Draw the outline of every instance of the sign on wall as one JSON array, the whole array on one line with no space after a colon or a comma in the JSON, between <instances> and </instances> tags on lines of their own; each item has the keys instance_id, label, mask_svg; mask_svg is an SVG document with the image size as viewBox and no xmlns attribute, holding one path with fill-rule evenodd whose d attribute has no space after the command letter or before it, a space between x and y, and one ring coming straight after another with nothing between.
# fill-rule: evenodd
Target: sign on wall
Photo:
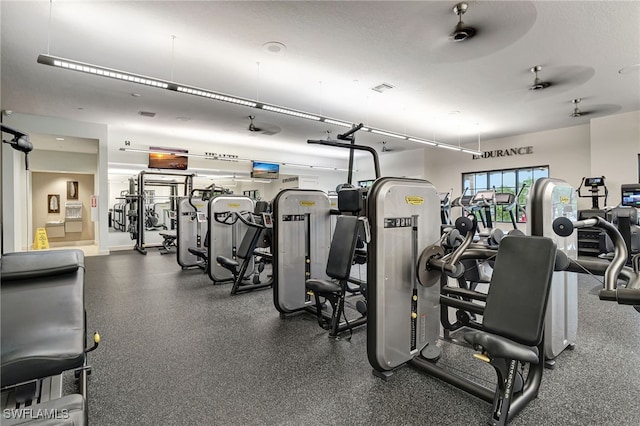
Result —
<instances>
[{"instance_id":1,"label":"sign on wall","mask_svg":"<svg viewBox=\"0 0 640 426\"><path fill-rule=\"evenodd\" d=\"M533 154L533 146L528 146L524 147L512 148L486 151L481 155L473 155L472 158L473 160L490 158L507 157L515 156L520 155L524 155Z\"/></svg>"}]
</instances>

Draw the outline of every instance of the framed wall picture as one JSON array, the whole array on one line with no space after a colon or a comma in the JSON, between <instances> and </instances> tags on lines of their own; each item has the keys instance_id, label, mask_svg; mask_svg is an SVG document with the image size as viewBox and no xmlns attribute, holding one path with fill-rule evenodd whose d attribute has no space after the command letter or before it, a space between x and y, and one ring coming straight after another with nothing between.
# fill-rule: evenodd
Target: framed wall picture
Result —
<instances>
[{"instance_id":1,"label":"framed wall picture","mask_svg":"<svg viewBox=\"0 0 640 426\"><path fill-rule=\"evenodd\" d=\"M48 213L60 213L60 195L58 194L49 194L48 197L47 203L48 209Z\"/></svg>"},{"instance_id":2,"label":"framed wall picture","mask_svg":"<svg viewBox=\"0 0 640 426\"><path fill-rule=\"evenodd\" d=\"M67 200L77 200L78 198L78 182L76 181L67 181Z\"/></svg>"}]
</instances>

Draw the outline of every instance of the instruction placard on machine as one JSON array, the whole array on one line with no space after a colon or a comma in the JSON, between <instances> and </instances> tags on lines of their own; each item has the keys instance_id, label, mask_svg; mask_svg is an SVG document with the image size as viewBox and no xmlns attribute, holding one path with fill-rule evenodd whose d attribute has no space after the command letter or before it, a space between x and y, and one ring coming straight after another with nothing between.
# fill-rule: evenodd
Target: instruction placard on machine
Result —
<instances>
[{"instance_id":1,"label":"instruction placard on machine","mask_svg":"<svg viewBox=\"0 0 640 426\"><path fill-rule=\"evenodd\" d=\"M412 227L412 218L410 217L400 217L398 218L384 218L384 228L397 228Z\"/></svg>"},{"instance_id":2,"label":"instruction placard on machine","mask_svg":"<svg viewBox=\"0 0 640 426\"><path fill-rule=\"evenodd\" d=\"M284 215L282 216L282 220L283 222L294 221L304 221L306 217L306 215L302 214L300 215Z\"/></svg>"}]
</instances>

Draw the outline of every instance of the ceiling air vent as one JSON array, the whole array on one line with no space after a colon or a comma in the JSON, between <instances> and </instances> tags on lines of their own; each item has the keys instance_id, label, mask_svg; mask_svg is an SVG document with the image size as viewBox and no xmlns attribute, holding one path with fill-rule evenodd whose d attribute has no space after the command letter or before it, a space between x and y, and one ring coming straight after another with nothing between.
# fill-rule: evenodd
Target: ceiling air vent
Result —
<instances>
[{"instance_id":1,"label":"ceiling air vent","mask_svg":"<svg viewBox=\"0 0 640 426\"><path fill-rule=\"evenodd\" d=\"M394 88L394 86L390 84L386 83L382 83L378 85L371 88L371 90L375 91L379 93L382 93L393 88Z\"/></svg>"},{"instance_id":2,"label":"ceiling air vent","mask_svg":"<svg viewBox=\"0 0 640 426\"><path fill-rule=\"evenodd\" d=\"M152 118L156 116L156 113L154 112L144 111L140 111L139 110L138 115L146 117Z\"/></svg>"}]
</instances>

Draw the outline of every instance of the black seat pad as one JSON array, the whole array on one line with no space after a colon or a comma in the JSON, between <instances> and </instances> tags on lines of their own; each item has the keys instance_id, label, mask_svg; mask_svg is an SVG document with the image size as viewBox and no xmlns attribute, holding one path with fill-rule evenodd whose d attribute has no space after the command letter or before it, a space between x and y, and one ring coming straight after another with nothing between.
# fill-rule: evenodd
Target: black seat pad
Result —
<instances>
[{"instance_id":1,"label":"black seat pad","mask_svg":"<svg viewBox=\"0 0 640 426\"><path fill-rule=\"evenodd\" d=\"M307 289L319 294L334 293L341 294L341 286L334 282L326 280L318 279L308 279L305 283Z\"/></svg>"},{"instance_id":2,"label":"black seat pad","mask_svg":"<svg viewBox=\"0 0 640 426\"><path fill-rule=\"evenodd\" d=\"M540 361L537 348L524 345L515 342L500 336L491 334L481 331L472 331L464 334L465 340L474 346L481 346L491 358L502 358L536 364Z\"/></svg>"},{"instance_id":3,"label":"black seat pad","mask_svg":"<svg viewBox=\"0 0 640 426\"><path fill-rule=\"evenodd\" d=\"M84 269L82 252L70 254L79 261L75 271L53 275L30 279L6 280L4 272L5 265L9 270L10 263L24 261L28 264L40 257L45 265L51 266L46 259L54 252L29 252L2 257L1 322L1 385L6 386L53 375L82 366L84 361L84 343L85 335L84 312ZM52 257L59 258L59 253Z\"/></svg>"},{"instance_id":4,"label":"black seat pad","mask_svg":"<svg viewBox=\"0 0 640 426\"><path fill-rule=\"evenodd\" d=\"M162 233L162 232L158 234L164 238L164 239L169 240L174 240L178 237L177 236L176 234Z\"/></svg>"},{"instance_id":5,"label":"black seat pad","mask_svg":"<svg viewBox=\"0 0 640 426\"><path fill-rule=\"evenodd\" d=\"M82 251L76 250L61 250L57 251L33 252L20 252L4 254L2 258L1 269L2 280L6 281L22 279L28 280L60 274L66 274L76 272L78 268L84 266L84 255Z\"/></svg>"},{"instance_id":6,"label":"black seat pad","mask_svg":"<svg viewBox=\"0 0 640 426\"><path fill-rule=\"evenodd\" d=\"M222 256L216 256L216 261L226 268L231 267L236 268L240 266L238 262L235 260Z\"/></svg>"},{"instance_id":7,"label":"black seat pad","mask_svg":"<svg viewBox=\"0 0 640 426\"><path fill-rule=\"evenodd\" d=\"M204 248L199 248L191 247L187 249L190 253L196 256L201 257L206 259L208 256L208 249Z\"/></svg>"}]
</instances>

